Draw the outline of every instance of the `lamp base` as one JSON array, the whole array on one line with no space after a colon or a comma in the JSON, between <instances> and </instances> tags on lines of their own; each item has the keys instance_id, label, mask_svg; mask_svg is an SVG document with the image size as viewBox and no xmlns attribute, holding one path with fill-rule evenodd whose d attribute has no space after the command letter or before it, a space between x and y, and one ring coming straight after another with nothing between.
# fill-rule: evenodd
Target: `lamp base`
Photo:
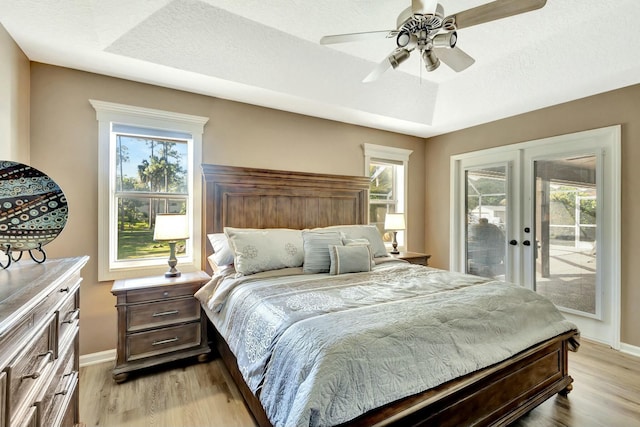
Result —
<instances>
[{"instance_id":1,"label":"lamp base","mask_svg":"<svg viewBox=\"0 0 640 427\"><path fill-rule=\"evenodd\" d=\"M181 273L176 267L177 263L177 259L175 254L175 250L176 242L174 241L169 241L170 252L170 256L168 261L169 269L170 270L165 273L165 277L169 278L174 277L180 277Z\"/></svg>"},{"instance_id":2,"label":"lamp base","mask_svg":"<svg viewBox=\"0 0 640 427\"><path fill-rule=\"evenodd\" d=\"M393 231L393 235L392 250L390 253L396 255L400 253L397 248L398 244L397 239L397 231Z\"/></svg>"}]
</instances>

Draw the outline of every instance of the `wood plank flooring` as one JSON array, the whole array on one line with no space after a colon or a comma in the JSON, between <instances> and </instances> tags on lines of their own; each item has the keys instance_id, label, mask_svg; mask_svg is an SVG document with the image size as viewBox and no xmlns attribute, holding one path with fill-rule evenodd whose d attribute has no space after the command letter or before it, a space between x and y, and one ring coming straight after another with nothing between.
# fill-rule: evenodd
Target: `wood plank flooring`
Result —
<instances>
[{"instance_id":1,"label":"wood plank flooring","mask_svg":"<svg viewBox=\"0 0 640 427\"><path fill-rule=\"evenodd\" d=\"M129 381L118 385L111 378L112 362L80 368L80 419L88 427L194 427L198 426L219 427L254 427L255 423L250 415L228 373L219 360L213 360L207 363L187 365L173 365L161 371L150 372L140 376L132 376ZM604 346L583 340L580 350L569 355L569 370L574 379L574 389L567 397L555 396L514 423L512 427L640 427L640 359L620 353Z\"/></svg>"}]
</instances>

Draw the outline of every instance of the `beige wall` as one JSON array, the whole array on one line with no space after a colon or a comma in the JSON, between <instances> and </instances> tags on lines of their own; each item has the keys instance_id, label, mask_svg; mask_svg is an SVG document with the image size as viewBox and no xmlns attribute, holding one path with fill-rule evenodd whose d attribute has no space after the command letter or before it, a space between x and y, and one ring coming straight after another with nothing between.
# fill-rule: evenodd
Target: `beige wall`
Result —
<instances>
[{"instance_id":1,"label":"beige wall","mask_svg":"<svg viewBox=\"0 0 640 427\"><path fill-rule=\"evenodd\" d=\"M0 23L0 160L9 160L24 163L29 163L29 107L30 85L30 65L29 60L6 31Z\"/></svg>"},{"instance_id":2,"label":"beige wall","mask_svg":"<svg viewBox=\"0 0 640 427\"><path fill-rule=\"evenodd\" d=\"M622 125L622 268L622 321L621 336L622 342L640 347L640 312L636 308L640 300L640 282L636 278L637 273L633 270L634 260L640 252L640 223L635 216L640 209L640 168L638 164L640 155L640 84L610 92L444 135L428 139L426 149L426 250L432 254L431 265L442 268L448 268L450 215L449 208L450 175L449 160L451 155L487 148L619 124Z\"/></svg>"},{"instance_id":3,"label":"beige wall","mask_svg":"<svg viewBox=\"0 0 640 427\"><path fill-rule=\"evenodd\" d=\"M361 145L366 142L414 150L409 162L409 218L424 218L425 168L425 152L423 139L350 125L198 95L37 63L31 63L31 164L55 179L67 196L70 211L68 223L61 235L46 247L50 258L87 254L92 258L83 272L84 280L81 289L82 326L80 331L81 355L116 348L116 319L115 300L110 292L112 282L97 282L97 196L98 136L96 114L87 99L94 99L210 117L203 136L203 162L240 166L352 175L363 175L364 157ZM424 250L424 222L414 219L408 232L408 248L415 251Z\"/></svg>"}]
</instances>

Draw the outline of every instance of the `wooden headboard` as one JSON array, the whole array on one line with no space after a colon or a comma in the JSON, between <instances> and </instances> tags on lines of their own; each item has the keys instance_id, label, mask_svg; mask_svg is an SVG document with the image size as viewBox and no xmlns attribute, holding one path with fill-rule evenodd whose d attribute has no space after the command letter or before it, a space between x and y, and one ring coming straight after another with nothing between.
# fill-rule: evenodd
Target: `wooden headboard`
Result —
<instances>
[{"instance_id":1,"label":"wooden headboard","mask_svg":"<svg viewBox=\"0 0 640 427\"><path fill-rule=\"evenodd\" d=\"M206 234L222 232L225 226L248 228L285 228L302 229L344 224L366 224L368 220L368 200L369 178L362 176L346 176L260 169L203 164L203 214L202 269L212 273L206 257L212 254L212 248Z\"/></svg>"}]
</instances>

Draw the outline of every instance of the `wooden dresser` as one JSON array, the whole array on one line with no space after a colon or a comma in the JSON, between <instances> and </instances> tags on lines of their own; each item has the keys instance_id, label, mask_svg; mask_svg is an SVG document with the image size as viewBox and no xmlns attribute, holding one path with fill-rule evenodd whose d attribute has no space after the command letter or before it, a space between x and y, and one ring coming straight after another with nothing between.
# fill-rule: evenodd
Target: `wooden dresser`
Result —
<instances>
[{"instance_id":1,"label":"wooden dresser","mask_svg":"<svg viewBox=\"0 0 640 427\"><path fill-rule=\"evenodd\" d=\"M117 298L118 322L118 337L116 365L112 374L115 381L119 383L127 380L130 372L181 359L197 356L199 361L206 361L210 352L207 336L207 328L206 317L194 295L210 278L205 272L194 272L182 273L180 277L168 278L162 276L117 280L112 287L112 292Z\"/></svg>"},{"instance_id":2,"label":"wooden dresser","mask_svg":"<svg viewBox=\"0 0 640 427\"><path fill-rule=\"evenodd\" d=\"M5 270L0 270L0 427L44 427L73 426L79 423L79 408L78 375L79 356L78 349L80 271L88 261L88 256L48 260L41 265L25 259L15 263Z\"/></svg>"}]
</instances>

